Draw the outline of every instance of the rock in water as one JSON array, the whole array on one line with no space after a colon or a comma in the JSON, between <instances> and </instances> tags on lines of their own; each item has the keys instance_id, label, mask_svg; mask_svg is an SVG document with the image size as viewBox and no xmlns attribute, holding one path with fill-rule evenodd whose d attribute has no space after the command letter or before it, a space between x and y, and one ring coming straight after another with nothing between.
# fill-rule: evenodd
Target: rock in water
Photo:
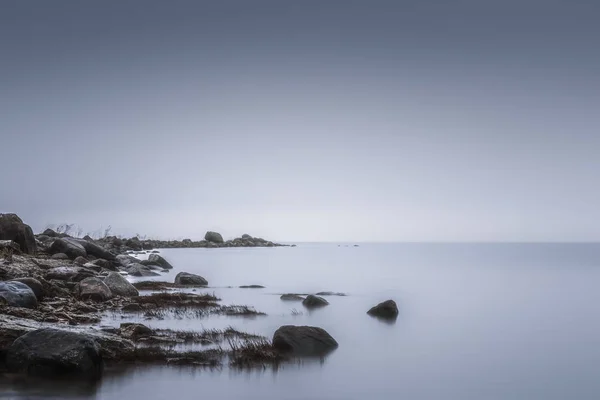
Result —
<instances>
[{"instance_id":1,"label":"rock in water","mask_svg":"<svg viewBox=\"0 0 600 400\"><path fill-rule=\"evenodd\" d=\"M281 295L280 299L284 301L302 301L305 299L299 295L289 293L291 294L285 294Z\"/></svg>"},{"instance_id":2,"label":"rock in water","mask_svg":"<svg viewBox=\"0 0 600 400\"><path fill-rule=\"evenodd\" d=\"M316 308L325 306L329 305L328 301L321 297L313 295L308 295L303 301L303 305L308 308Z\"/></svg>"},{"instance_id":3,"label":"rock in water","mask_svg":"<svg viewBox=\"0 0 600 400\"><path fill-rule=\"evenodd\" d=\"M9 371L15 373L25 373L29 375L46 377L61 376L68 376L88 378L99 378L103 368L103 361L100 352L100 346L89 336L82 334L50 328L45 328L26 333L15 340L13 344L8 348L6 356L6 365Z\"/></svg>"},{"instance_id":4,"label":"rock in water","mask_svg":"<svg viewBox=\"0 0 600 400\"><path fill-rule=\"evenodd\" d=\"M160 266L164 269L172 269L173 267L168 261L161 256L156 254L150 254L148 258L148 261L156 264Z\"/></svg>"},{"instance_id":5,"label":"rock in water","mask_svg":"<svg viewBox=\"0 0 600 400\"><path fill-rule=\"evenodd\" d=\"M397 305L394 300L387 300L371 308L367 313L370 315L375 316L381 318L392 319L397 317L399 312Z\"/></svg>"},{"instance_id":6,"label":"rock in water","mask_svg":"<svg viewBox=\"0 0 600 400\"><path fill-rule=\"evenodd\" d=\"M37 247L34 235L31 227L23 223L23 221L15 214L0 214L0 240L11 240L18 244L22 252L29 254L35 254L37 251Z\"/></svg>"},{"instance_id":7,"label":"rock in water","mask_svg":"<svg viewBox=\"0 0 600 400\"><path fill-rule=\"evenodd\" d=\"M140 260L132 256L125 254L121 254L116 257L116 260L121 266L126 267L130 265L131 264L139 263L141 261Z\"/></svg>"},{"instance_id":8,"label":"rock in water","mask_svg":"<svg viewBox=\"0 0 600 400\"><path fill-rule=\"evenodd\" d=\"M224 243L224 241L222 235L216 232L210 231L208 231L205 235L205 240L209 242L216 243Z\"/></svg>"},{"instance_id":9,"label":"rock in water","mask_svg":"<svg viewBox=\"0 0 600 400\"><path fill-rule=\"evenodd\" d=\"M28 277L24 277L26 278L18 278L11 280L13 281L22 283L28 286L34 293L38 301L42 300L44 296L44 289L42 283L38 280L34 278Z\"/></svg>"},{"instance_id":10,"label":"rock in water","mask_svg":"<svg viewBox=\"0 0 600 400\"><path fill-rule=\"evenodd\" d=\"M90 277L92 278L87 278L79 282L77 289L78 297L83 300L90 300L99 302L103 302L113 297L112 293L108 286L100 279L95 277Z\"/></svg>"},{"instance_id":11,"label":"rock in water","mask_svg":"<svg viewBox=\"0 0 600 400\"><path fill-rule=\"evenodd\" d=\"M86 257L87 253L85 249L82 245L75 241L70 240L70 238L57 238L52 244L49 249L49 252L53 254L59 253L63 253L67 255L71 259L75 259L78 257Z\"/></svg>"},{"instance_id":12,"label":"rock in water","mask_svg":"<svg viewBox=\"0 0 600 400\"><path fill-rule=\"evenodd\" d=\"M279 328L274 334L272 341L274 348L282 352L292 353L297 355L312 356L324 355L338 347L336 340L327 332L323 329L318 327L285 325Z\"/></svg>"},{"instance_id":13,"label":"rock in water","mask_svg":"<svg viewBox=\"0 0 600 400\"><path fill-rule=\"evenodd\" d=\"M180 285L193 285L204 286L208 285L208 281L202 277L198 275L192 274L185 272L181 272L176 275L174 283Z\"/></svg>"},{"instance_id":14,"label":"rock in water","mask_svg":"<svg viewBox=\"0 0 600 400\"><path fill-rule=\"evenodd\" d=\"M30 308L31 309L36 308L38 304L36 296L32 289L24 283L15 281L9 281L7 282L0 282L0 298L8 305L14 307Z\"/></svg>"},{"instance_id":15,"label":"rock in water","mask_svg":"<svg viewBox=\"0 0 600 400\"><path fill-rule=\"evenodd\" d=\"M139 295L139 291L118 272L110 272L106 278L104 278L104 282L108 287L111 291L113 295L125 297L134 297Z\"/></svg>"}]
</instances>

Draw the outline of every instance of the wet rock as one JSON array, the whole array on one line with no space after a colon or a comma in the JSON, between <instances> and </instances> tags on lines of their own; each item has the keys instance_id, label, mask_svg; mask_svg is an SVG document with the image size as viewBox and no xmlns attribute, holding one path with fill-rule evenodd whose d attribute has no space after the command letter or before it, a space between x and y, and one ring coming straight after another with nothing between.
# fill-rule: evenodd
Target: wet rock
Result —
<instances>
[{"instance_id":1,"label":"wet rock","mask_svg":"<svg viewBox=\"0 0 600 400\"><path fill-rule=\"evenodd\" d=\"M113 295L125 297L134 297L139 295L139 291L118 272L110 272L106 278L104 278L104 283L106 284L113 294Z\"/></svg>"},{"instance_id":2,"label":"wet rock","mask_svg":"<svg viewBox=\"0 0 600 400\"><path fill-rule=\"evenodd\" d=\"M59 253L63 253L67 255L71 259L75 259L78 257L86 257L87 253L84 247L79 243L75 241L70 238L57 238L52 244L49 249L50 253L54 254Z\"/></svg>"},{"instance_id":3,"label":"wet rock","mask_svg":"<svg viewBox=\"0 0 600 400\"><path fill-rule=\"evenodd\" d=\"M38 301L42 300L45 292L44 287L40 281L34 278L30 277L26 277L22 278L18 278L11 280L13 281L22 283L28 286L34 293Z\"/></svg>"},{"instance_id":4,"label":"wet rock","mask_svg":"<svg viewBox=\"0 0 600 400\"><path fill-rule=\"evenodd\" d=\"M46 377L61 376L67 376L91 378L98 378L101 374L103 367L103 362L100 345L89 336L81 334L50 328L44 328L27 333L15 340L13 344L9 347L6 356L6 365L9 371L15 373L25 373L29 375Z\"/></svg>"},{"instance_id":5,"label":"wet rock","mask_svg":"<svg viewBox=\"0 0 600 400\"><path fill-rule=\"evenodd\" d=\"M148 258L148 261L153 262L160 266L164 269L172 269L173 267L168 261L161 256L156 254L150 254Z\"/></svg>"},{"instance_id":6,"label":"wet rock","mask_svg":"<svg viewBox=\"0 0 600 400\"><path fill-rule=\"evenodd\" d=\"M92 271L82 267L76 266L63 266L49 269L46 273L45 278L48 280L54 279L59 280L73 282L78 282L86 278L93 277L97 274Z\"/></svg>"},{"instance_id":7,"label":"wet rock","mask_svg":"<svg viewBox=\"0 0 600 400\"><path fill-rule=\"evenodd\" d=\"M69 257L64 253L56 253L51 256L52 259L61 260L69 260Z\"/></svg>"},{"instance_id":8,"label":"wet rock","mask_svg":"<svg viewBox=\"0 0 600 400\"><path fill-rule=\"evenodd\" d=\"M282 295L281 295L280 299L284 301L302 301L305 299L299 295L295 294L284 294Z\"/></svg>"},{"instance_id":9,"label":"wet rock","mask_svg":"<svg viewBox=\"0 0 600 400\"><path fill-rule=\"evenodd\" d=\"M81 266L82 266L89 262L89 260L88 260L84 257L79 256L73 260L73 263L78 265Z\"/></svg>"},{"instance_id":10,"label":"wet rock","mask_svg":"<svg viewBox=\"0 0 600 400\"><path fill-rule=\"evenodd\" d=\"M338 347L338 343L328 332L323 329L318 327L302 326L297 326L287 325L279 328L274 334L272 342L274 348L281 352L290 353L307 356L315 356L324 355Z\"/></svg>"},{"instance_id":11,"label":"wet rock","mask_svg":"<svg viewBox=\"0 0 600 400\"><path fill-rule=\"evenodd\" d=\"M28 254L35 254L37 251L37 247L34 234L30 226L26 225L16 214L0 214L0 240L11 240L18 244L22 252Z\"/></svg>"},{"instance_id":12,"label":"wet rock","mask_svg":"<svg viewBox=\"0 0 600 400\"><path fill-rule=\"evenodd\" d=\"M161 275L157 273L152 271L149 267L142 265L138 263L134 263L136 264L131 264L126 267L126 271L127 271L129 275L139 277L157 276Z\"/></svg>"},{"instance_id":13,"label":"wet rock","mask_svg":"<svg viewBox=\"0 0 600 400\"><path fill-rule=\"evenodd\" d=\"M179 272L175 278L174 283L178 285L193 285L204 286L208 285L208 281L202 277L198 275L192 274L185 272Z\"/></svg>"},{"instance_id":14,"label":"wet rock","mask_svg":"<svg viewBox=\"0 0 600 400\"><path fill-rule=\"evenodd\" d=\"M209 242L216 243L224 243L224 241L222 235L216 232L210 231L208 231L205 235L205 240Z\"/></svg>"},{"instance_id":15,"label":"wet rock","mask_svg":"<svg viewBox=\"0 0 600 400\"><path fill-rule=\"evenodd\" d=\"M152 335L153 333L152 329L142 324L138 323L122 323L120 326L120 332L123 337L130 339L138 339L138 338Z\"/></svg>"},{"instance_id":16,"label":"wet rock","mask_svg":"<svg viewBox=\"0 0 600 400\"><path fill-rule=\"evenodd\" d=\"M321 297L313 295L309 295L304 299L302 304L306 307L309 308L316 308L325 306L329 305L328 301Z\"/></svg>"},{"instance_id":17,"label":"wet rock","mask_svg":"<svg viewBox=\"0 0 600 400\"><path fill-rule=\"evenodd\" d=\"M95 277L90 277L83 280L79 282L77 289L78 297L82 300L90 300L98 302L103 302L108 300L114 296L108 286L100 279Z\"/></svg>"},{"instance_id":18,"label":"wet rock","mask_svg":"<svg viewBox=\"0 0 600 400\"><path fill-rule=\"evenodd\" d=\"M36 296L32 289L24 283L16 281L9 281L7 282L0 282L0 304L4 303L12 307L18 307L31 309L36 308L38 304Z\"/></svg>"},{"instance_id":19,"label":"wet rock","mask_svg":"<svg viewBox=\"0 0 600 400\"><path fill-rule=\"evenodd\" d=\"M395 319L398 315L399 311L396 303L392 300L387 300L371 308L367 313L372 316L387 319Z\"/></svg>"}]
</instances>

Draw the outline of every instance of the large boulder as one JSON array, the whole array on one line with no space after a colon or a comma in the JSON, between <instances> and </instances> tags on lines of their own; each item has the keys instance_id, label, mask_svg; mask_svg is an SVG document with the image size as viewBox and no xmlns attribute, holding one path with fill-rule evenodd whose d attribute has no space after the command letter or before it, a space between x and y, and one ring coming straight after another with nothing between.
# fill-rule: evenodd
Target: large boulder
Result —
<instances>
[{"instance_id":1,"label":"large boulder","mask_svg":"<svg viewBox=\"0 0 600 400\"><path fill-rule=\"evenodd\" d=\"M34 376L52 377L57 376L68 376L90 378L97 378L101 375L103 364L100 345L88 335L50 328L46 328L33 331L25 334L16 339L8 349L6 355L6 365L9 371L15 373L24 373Z\"/></svg>"},{"instance_id":2,"label":"large boulder","mask_svg":"<svg viewBox=\"0 0 600 400\"><path fill-rule=\"evenodd\" d=\"M129 264L125 269L128 273L129 275L139 277L143 277L157 276L161 275L157 273L152 271L149 267L138 263L133 263L135 264Z\"/></svg>"},{"instance_id":3,"label":"large boulder","mask_svg":"<svg viewBox=\"0 0 600 400\"><path fill-rule=\"evenodd\" d=\"M189 285L204 286L208 285L208 281L204 278L198 275L192 274L185 272L179 272L175 278L174 283L178 285Z\"/></svg>"},{"instance_id":4,"label":"large boulder","mask_svg":"<svg viewBox=\"0 0 600 400\"><path fill-rule=\"evenodd\" d=\"M86 250L87 254L91 255L95 257L105 259L110 261L115 260L116 256L101 246L90 240L71 238L70 240L75 242L79 244Z\"/></svg>"},{"instance_id":5,"label":"large boulder","mask_svg":"<svg viewBox=\"0 0 600 400\"><path fill-rule=\"evenodd\" d=\"M37 252L37 248L34 234L30 226L26 225L16 214L0 214L0 240L11 240L19 244L21 251L28 254L34 254Z\"/></svg>"},{"instance_id":6,"label":"large boulder","mask_svg":"<svg viewBox=\"0 0 600 400\"><path fill-rule=\"evenodd\" d=\"M150 254L148 258L148 261L156 264L160 266L164 269L172 269L173 267L168 261L161 256L157 254Z\"/></svg>"},{"instance_id":7,"label":"large boulder","mask_svg":"<svg viewBox=\"0 0 600 400\"><path fill-rule=\"evenodd\" d=\"M205 235L205 240L209 242L216 243L224 243L224 241L222 235L216 232L211 231L207 231Z\"/></svg>"},{"instance_id":8,"label":"large boulder","mask_svg":"<svg viewBox=\"0 0 600 400\"><path fill-rule=\"evenodd\" d=\"M10 281L6 282L0 282L0 304L5 303L10 306L15 307L28 308L32 309L37 307L38 304L36 296L32 289L24 283L15 281Z\"/></svg>"},{"instance_id":9,"label":"large boulder","mask_svg":"<svg viewBox=\"0 0 600 400\"><path fill-rule=\"evenodd\" d=\"M45 277L48 280L54 279L62 281L74 282L78 282L89 277L93 277L97 274L95 272L85 268L76 266L62 266L60 267L52 268L47 271Z\"/></svg>"},{"instance_id":10,"label":"large boulder","mask_svg":"<svg viewBox=\"0 0 600 400\"><path fill-rule=\"evenodd\" d=\"M42 235L48 236L51 237L59 237L60 235L55 231L53 229L47 228L47 229L43 231Z\"/></svg>"},{"instance_id":11,"label":"large boulder","mask_svg":"<svg viewBox=\"0 0 600 400\"><path fill-rule=\"evenodd\" d=\"M243 234L241 237L241 239L246 240L250 240L254 238L251 235L247 234Z\"/></svg>"},{"instance_id":12,"label":"large boulder","mask_svg":"<svg viewBox=\"0 0 600 400\"><path fill-rule=\"evenodd\" d=\"M121 255L116 256L116 260L121 266L126 267L132 264L138 263L141 261L140 260L132 256L125 254L119 254Z\"/></svg>"},{"instance_id":13,"label":"large boulder","mask_svg":"<svg viewBox=\"0 0 600 400\"><path fill-rule=\"evenodd\" d=\"M313 295L309 295L303 300L302 304L306 307L309 308L316 308L325 306L329 305L328 301L321 297Z\"/></svg>"},{"instance_id":14,"label":"large boulder","mask_svg":"<svg viewBox=\"0 0 600 400\"><path fill-rule=\"evenodd\" d=\"M138 296L139 294L138 290L119 273L117 272L110 272L106 278L104 278L104 282L108 287L111 291L113 295L125 297L131 297Z\"/></svg>"},{"instance_id":15,"label":"large boulder","mask_svg":"<svg viewBox=\"0 0 600 400\"><path fill-rule=\"evenodd\" d=\"M82 300L90 300L99 302L103 302L113 297L113 295L110 289L101 279L95 277L91 277L81 280L77 287L77 291L78 297Z\"/></svg>"},{"instance_id":16,"label":"large boulder","mask_svg":"<svg viewBox=\"0 0 600 400\"><path fill-rule=\"evenodd\" d=\"M28 286L34 293L38 301L42 300L44 296L44 287L41 282L37 279L30 277L25 277L21 278L17 278L12 280L13 281L22 283Z\"/></svg>"},{"instance_id":17,"label":"large boulder","mask_svg":"<svg viewBox=\"0 0 600 400\"><path fill-rule=\"evenodd\" d=\"M71 238L57 238L52 244L49 249L49 252L53 254L59 253L63 253L67 255L70 259L75 259L78 257L87 257L87 252L83 246L79 243Z\"/></svg>"},{"instance_id":18,"label":"large boulder","mask_svg":"<svg viewBox=\"0 0 600 400\"><path fill-rule=\"evenodd\" d=\"M290 353L307 356L315 356L324 355L338 347L336 340L327 332L323 329L318 327L285 325L279 328L274 334L272 342L274 348L281 352Z\"/></svg>"},{"instance_id":19,"label":"large boulder","mask_svg":"<svg viewBox=\"0 0 600 400\"><path fill-rule=\"evenodd\" d=\"M399 311L396 303L392 300L387 300L371 308L367 313L372 316L387 319L395 319L398 315Z\"/></svg>"}]
</instances>

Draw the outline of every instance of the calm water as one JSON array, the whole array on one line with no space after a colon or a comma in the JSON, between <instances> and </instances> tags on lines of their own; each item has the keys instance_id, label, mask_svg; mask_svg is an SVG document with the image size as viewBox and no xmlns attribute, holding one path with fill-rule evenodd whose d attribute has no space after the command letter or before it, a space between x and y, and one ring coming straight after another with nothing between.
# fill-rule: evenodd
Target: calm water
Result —
<instances>
[{"instance_id":1,"label":"calm water","mask_svg":"<svg viewBox=\"0 0 600 400\"><path fill-rule=\"evenodd\" d=\"M283 324L323 326L339 343L341 347L321 362L287 365L277 370L240 372L227 367L217 370L165 367L141 367L120 371L109 371L97 386L81 387L74 384L31 387L26 383L2 384L0 398L36 398L43 396L108 399L198 399L366 399L600 399L600 244L365 244L355 247L333 244L302 244L295 248L237 249L193 249L163 250L163 254L176 268L161 279L172 280L177 272L184 270L204 276L213 288L204 291L214 292L227 304L249 304L269 315L257 318L213 317L207 319L146 321L152 327L168 327L176 329L224 327L230 325L242 330L270 336ZM348 297L328 297L331 306L308 313L300 303L281 302L277 294L288 292L312 293L319 291L347 292ZM365 315L370 306L389 298L397 300L401 314L394 324L387 324ZM248 284L265 285L263 290L225 288ZM119 325L121 319L107 318L106 324ZM291 315L294 308L304 313L298 316Z\"/></svg>"}]
</instances>

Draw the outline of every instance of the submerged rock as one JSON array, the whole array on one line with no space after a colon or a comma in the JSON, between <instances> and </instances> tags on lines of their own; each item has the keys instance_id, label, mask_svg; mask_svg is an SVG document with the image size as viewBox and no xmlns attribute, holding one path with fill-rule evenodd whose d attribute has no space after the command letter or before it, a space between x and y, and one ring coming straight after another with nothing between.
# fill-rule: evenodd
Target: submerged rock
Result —
<instances>
[{"instance_id":1,"label":"submerged rock","mask_svg":"<svg viewBox=\"0 0 600 400\"><path fill-rule=\"evenodd\" d=\"M160 266L164 269L172 269L173 267L168 261L161 256L157 254L150 254L148 258L148 261L156 264Z\"/></svg>"},{"instance_id":2,"label":"submerged rock","mask_svg":"<svg viewBox=\"0 0 600 400\"><path fill-rule=\"evenodd\" d=\"M304 298L297 294L293 294L289 293L291 294L285 294L281 295L280 299L284 301L303 301L304 299Z\"/></svg>"},{"instance_id":3,"label":"submerged rock","mask_svg":"<svg viewBox=\"0 0 600 400\"><path fill-rule=\"evenodd\" d=\"M274 348L281 352L292 353L298 355L313 356L324 355L338 347L336 340L327 332L323 329L318 327L285 325L279 328L274 334L272 342Z\"/></svg>"},{"instance_id":4,"label":"submerged rock","mask_svg":"<svg viewBox=\"0 0 600 400\"><path fill-rule=\"evenodd\" d=\"M86 335L50 328L44 328L27 333L16 339L8 349L6 356L6 365L9 371L15 373L25 373L29 375L46 377L59 376L68 376L90 378L96 378L101 375L103 367L103 361L98 343L90 337Z\"/></svg>"},{"instance_id":5,"label":"submerged rock","mask_svg":"<svg viewBox=\"0 0 600 400\"><path fill-rule=\"evenodd\" d=\"M216 243L224 243L224 241L222 235L216 232L210 231L208 231L205 235L205 240L209 242Z\"/></svg>"},{"instance_id":6,"label":"submerged rock","mask_svg":"<svg viewBox=\"0 0 600 400\"><path fill-rule=\"evenodd\" d=\"M38 304L36 296L32 289L24 283L16 281L10 281L6 282L0 282L0 304L3 302L8 305L14 307L28 308L32 309L37 307Z\"/></svg>"},{"instance_id":7,"label":"submerged rock","mask_svg":"<svg viewBox=\"0 0 600 400\"><path fill-rule=\"evenodd\" d=\"M13 241L19 245L21 252L29 254L35 254L37 251L37 247L34 234L30 226L25 224L16 214L12 214L0 214L0 240L9 240Z\"/></svg>"},{"instance_id":8,"label":"submerged rock","mask_svg":"<svg viewBox=\"0 0 600 400\"><path fill-rule=\"evenodd\" d=\"M108 287L111 291L113 295L125 297L134 297L139 295L139 291L118 272L110 272L106 278L104 278L104 282Z\"/></svg>"},{"instance_id":9,"label":"submerged rock","mask_svg":"<svg viewBox=\"0 0 600 400\"><path fill-rule=\"evenodd\" d=\"M208 285L208 281L204 278L198 275L192 274L185 272L179 272L175 278L174 283L178 285L193 285L204 286Z\"/></svg>"},{"instance_id":10,"label":"submerged rock","mask_svg":"<svg viewBox=\"0 0 600 400\"><path fill-rule=\"evenodd\" d=\"M328 301L321 297L313 295L308 295L303 301L303 305L308 308L316 308L325 306L329 305Z\"/></svg>"},{"instance_id":11,"label":"submerged rock","mask_svg":"<svg viewBox=\"0 0 600 400\"><path fill-rule=\"evenodd\" d=\"M83 300L90 300L99 302L103 302L113 297L112 291L108 287L101 279L94 277L84 279L80 282L77 288L78 297Z\"/></svg>"},{"instance_id":12,"label":"submerged rock","mask_svg":"<svg viewBox=\"0 0 600 400\"><path fill-rule=\"evenodd\" d=\"M346 294L344 293L338 292L327 291L323 292L319 292L315 294L318 296L346 296Z\"/></svg>"},{"instance_id":13,"label":"submerged rock","mask_svg":"<svg viewBox=\"0 0 600 400\"><path fill-rule=\"evenodd\" d=\"M369 315L387 319L393 319L397 317L399 312L397 305L394 300L387 300L373 307L367 312Z\"/></svg>"}]
</instances>

